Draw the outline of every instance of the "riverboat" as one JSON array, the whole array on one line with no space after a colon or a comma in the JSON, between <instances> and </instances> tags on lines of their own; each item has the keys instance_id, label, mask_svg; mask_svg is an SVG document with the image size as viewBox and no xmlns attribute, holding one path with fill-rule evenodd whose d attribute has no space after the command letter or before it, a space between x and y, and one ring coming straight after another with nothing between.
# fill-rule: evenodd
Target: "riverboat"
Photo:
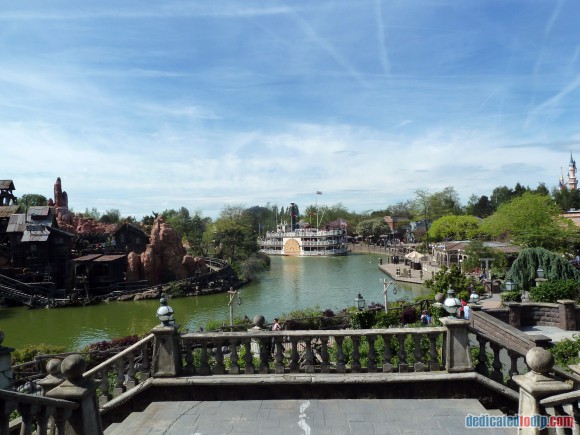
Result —
<instances>
[{"instance_id":1,"label":"riverboat","mask_svg":"<svg viewBox=\"0 0 580 435\"><path fill-rule=\"evenodd\" d=\"M286 224L279 224L276 231L268 231L265 236L259 240L260 251L268 255L295 256L331 256L344 255L348 254L349 250L347 243L347 232L344 228L330 229L302 228L296 228L293 230Z\"/></svg>"}]
</instances>

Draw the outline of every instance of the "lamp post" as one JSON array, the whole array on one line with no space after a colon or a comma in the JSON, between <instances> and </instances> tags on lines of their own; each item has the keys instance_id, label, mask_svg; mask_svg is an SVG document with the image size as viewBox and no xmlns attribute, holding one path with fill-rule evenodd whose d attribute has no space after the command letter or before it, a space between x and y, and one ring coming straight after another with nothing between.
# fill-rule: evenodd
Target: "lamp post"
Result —
<instances>
[{"instance_id":1,"label":"lamp post","mask_svg":"<svg viewBox=\"0 0 580 435\"><path fill-rule=\"evenodd\" d=\"M457 313L457 309L461 306L461 301L457 298L455 297L455 293L451 286L448 290L447 294L447 298L445 299L444 304L446 311L450 314L455 314Z\"/></svg>"},{"instance_id":2,"label":"lamp post","mask_svg":"<svg viewBox=\"0 0 580 435\"><path fill-rule=\"evenodd\" d=\"M471 285L471 292L469 302L476 304L478 304L480 297L478 293L475 288L475 286Z\"/></svg>"},{"instance_id":3,"label":"lamp post","mask_svg":"<svg viewBox=\"0 0 580 435\"><path fill-rule=\"evenodd\" d=\"M514 290L515 290L515 283L511 280L508 278L504 283L504 287L506 291L510 292Z\"/></svg>"},{"instance_id":4,"label":"lamp post","mask_svg":"<svg viewBox=\"0 0 580 435\"><path fill-rule=\"evenodd\" d=\"M366 304L364 297L360 294L362 293L358 293L358 295L355 299L355 304L358 310L361 311L365 308Z\"/></svg>"},{"instance_id":5,"label":"lamp post","mask_svg":"<svg viewBox=\"0 0 580 435\"><path fill-rule=\"evenodd\" d=\"M169 306L165 297L162 293L162 297L160 299L160 306L157 310L156 315L160 321L162 325L167 326L175 326L174 312L172 307Z\"/></svg>"},{"instance_id":6,"label":"lamp post","mask_svg":"<svg viewBox=\"0 0 580 435\"><path fill-rule=\"evenodd\" d=\"M241 305L242 303L241 295L241 291L235 290L231 286L229 292L228 290L229 297L229 301L228 306L229 304L230 323L230 327L233 327L234 321L234 301L236 294L238 297L238 305Z\"/></svg>"},{"instance_id":7,"label":"lamp post","mask_svg":"<svg viewBox=\"0 0 580 435\"><path fill-rule=\"evenodd\" d=\"M383 292L384 298L385 313L388 314L388 290L390 286L394 286L393 294L397 294L397 288L394 282L386 280L387 279L381 279L383 280L379 280L383 283L384 288Z\"/></svg>"}]
</instances>

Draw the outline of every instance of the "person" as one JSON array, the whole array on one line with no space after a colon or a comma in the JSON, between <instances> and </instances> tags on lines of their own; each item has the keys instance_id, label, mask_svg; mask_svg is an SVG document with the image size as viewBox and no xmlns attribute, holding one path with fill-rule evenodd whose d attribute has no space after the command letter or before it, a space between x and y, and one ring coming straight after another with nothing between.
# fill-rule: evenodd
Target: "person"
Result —
<instances>
[{"instance_id":1,"label":"person","mask_svg":"<svg viewBox=\"0 0 580 435\"><path fill-rule=\"evenodd\" d=\"M464 309L466 305L467 307L467 303L463 298L461 301L461 305L459 310L458 317L462 318L463 316L464 318Z\"/></svg>"},{"instance_id":2,"label":"person","mask_svg":"<svg viewBox=\"0 0 580 435\"><path fill-rule=\"evenodd\" d=\"M462 308L464 308L464 319L469 319L470 315L470 309L469 305L466 305Z\"/></svg>"},{"instance_id":3,"label":"person","mask_svg":"<svg viewBox=\"0 0 580 435\"><path fill-rule=\"evenodd\" d=\"M279 319L277 318L275 318L274 321L274 323L272 327L272 331L280 331L281 329L281 327L279 323Z\"/></svg>"},{"instance_id":4,"label":"person","mask_svg":"<svg viewBox=\"0 0 580 435\"><path fill-rule=\"evenodd\" d=\"M429 324L431 322L431 318L426 309L422 311L421 319L421 323L425 324Z\"/></svg>"}]
</instances>

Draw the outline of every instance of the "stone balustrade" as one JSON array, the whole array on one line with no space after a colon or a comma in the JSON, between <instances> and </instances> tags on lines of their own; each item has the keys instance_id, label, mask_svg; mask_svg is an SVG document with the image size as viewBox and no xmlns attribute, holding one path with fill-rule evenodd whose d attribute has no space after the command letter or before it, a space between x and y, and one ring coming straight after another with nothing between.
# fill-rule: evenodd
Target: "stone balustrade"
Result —
<instances>
[{"instance_id":1,"label":"stone balustrade","mask_svg":"<svg viewBox=\"0 0 580 435\"><path fill-rule=\"evenodd\" d=\"M421 372L443 370L445 363L443 344L447 328L442 327L430 328L401 328L366 330L349 330L331 331L321 330L299 331L265 331L206 333L190 333L181 335L181 350L186 364L178 369L185 375L197 375L201 376L229 374L234 375L242 374L329 373Z\"/></svg>"},{"instance_id":2,"label":"stone balustrade","mask_svg":"<svg viewBox=\"0 0 580 435\"><path fill-rule=\"evenodd\" d=\"M103 404L131 389L135 387L138 383L143 382L150 376L151 366L151 353L154 336L154 334L151 334L100 364L83 374L85 378L98 382L99 388L99 403ZM115 380L111 384L111 379Z\"/></svg>"}]
</instances>

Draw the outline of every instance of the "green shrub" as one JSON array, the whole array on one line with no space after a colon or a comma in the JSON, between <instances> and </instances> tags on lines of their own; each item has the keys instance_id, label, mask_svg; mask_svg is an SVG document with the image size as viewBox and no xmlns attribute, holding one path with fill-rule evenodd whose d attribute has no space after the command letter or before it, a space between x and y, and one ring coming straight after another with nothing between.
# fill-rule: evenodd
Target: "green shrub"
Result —
<instances>
[{"instance_id":1,"label":"green shrub","mask_svg":"<svg viewBox=\"0 0 580 435\"><path fill-rule=\"evenodd\" d=\"M27 345L20 348L12 352L12 364L15 365L21 364L27 362L33 361L37 355L50 354L58 354L67 352L65 346L57 346L45 344L39 344L37 345Z\"/></svg>"},{"instance_id":2,"label":"green shrub","mask_svg":"<svg viewBox=\"0 0 580 435\"><path fill-rule=\"evenodd\" d=\"M521 292L519 291L511 291L507 292L507 291L501 293L501 301L504 302L521 302L522 298Z\"/></svg>"},{"instance_id":3,"label":"green shrub","mask_svg":"<svg viewBox=\"0 0 580 435\"><path fill-rule=\"evenodd\" d=\"M536 287L531 288L529 293L531 301L538 302L550 302L554 303L560 299L570 299L578 301L579 297L579 290L580 284L575 280L569 279L567 280L562 280L546 281Z\"/></svg>"},{"instance_id":4,"label":"green shrub","mask_svg":"<svg viewBox=\"0 0 580 435\"><path fill-rule=\"evenodd\" d=\"M573 339L565 339L557 343L549 349L552 354L554 358L555 363L560 366L566 368L572 364L576 364L580 363L580 358L579 354L580 350L580 336L575 335Z\"/></svg>"}]
</instances>

